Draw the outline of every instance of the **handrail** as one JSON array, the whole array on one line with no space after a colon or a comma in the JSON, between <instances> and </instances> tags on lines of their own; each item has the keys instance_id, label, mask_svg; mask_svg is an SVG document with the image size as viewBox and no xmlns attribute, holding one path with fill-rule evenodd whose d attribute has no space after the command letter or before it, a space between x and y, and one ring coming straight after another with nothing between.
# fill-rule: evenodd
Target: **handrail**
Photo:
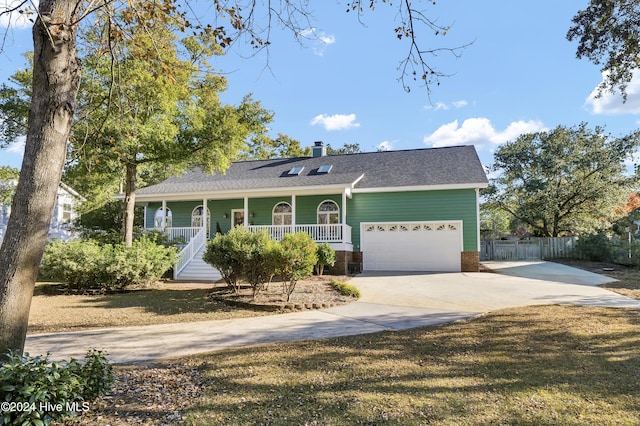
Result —
<instances>
[{"instance_id":1,"label":"handrail","mask_svg":"<svg viewBox=\"0 0 640 426\"><path fill-rule=\"evenodd\" d=\"M200 228L200 230L192 237L187 245L182 249L178 255L178 260L174 268L174 279L177 279L178 274L180 273L193 258L204 244L206 243L206 228Z\"/></svg>"}]
</instances>

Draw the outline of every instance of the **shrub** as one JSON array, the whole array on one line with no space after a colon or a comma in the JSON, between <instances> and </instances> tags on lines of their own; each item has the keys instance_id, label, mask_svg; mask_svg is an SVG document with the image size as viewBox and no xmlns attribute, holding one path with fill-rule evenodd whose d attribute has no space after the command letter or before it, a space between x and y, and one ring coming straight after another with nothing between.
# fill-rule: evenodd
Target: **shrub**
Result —
<instances>
[{"instance_id":1,"label":"shrub","mask_svg":"<svg viewBox=\"0 0 640 426\"><path fill-rule=\"evenodd\" d=\"M176 249L158 245L144 236L134 242L131 248L127 248L122 244L113 245L109 244L101 245L92 240L73 240L66 243L55 241L51 243L46 247L40 272L43 277L66 282L71 288L84 289L98 289L102 291L108 291L119 290L131 285L145 285L160 278L164 272L174 264L176 257Z\"/></svg>"},{"instance_id":2,"label":"shrub","mask_svg":"<svg viewBox=\"0 0 640 426\"><path fill-rule=\"evenodd\" d=\"M75 415L76 411L88 408L88 402L110 391L114 382L112 368L101 351L92 350L86 353L84 365L74 359L67 362L48 361L48 357L33 357L11 353L6 356L6 360L0 368L0 399L7 407L0 414L0 425L45 425L61 421L70 416Z\"/></svg>"},{"instance_id":3,"label":"shrub","mask_svg":"<svg viewBox=\"0 0 640 426\"><path fill-rule=\"evenodd\" d=\"M107 279L104 268L105 261L104 257L110 245L102 246L94 240L72 240L66 243L59 240L54 240L48 244L44 251L40 273L46 279L58 280L66 283L72 288L87 288L93 286L100 287L99 283Z\"/></svg>"},{"instance_id":4,"label":"shrub","mask_svg":"<svg viewBox=\"0 0 640 426\"><path fill-rule=\"evenodd\" d=\"M354 286L345 282L340 281L335 279L331 281L331 286L337 291L341 294L347 296L352 297L359 298L361 294L359 290Z\"/></svg>"},{"instance_id":5,"label":"shrub","mask_svg":"<svg viewBox=\"0 0 640 426\"><path fill-rule=\"evenodd\" d=\"M144 236L133 242L132 247L126 248L123 243L113 247L104 254L105 262L105 270L109 278L104 284L103 288L109 290L116 290L130 286L147 285L158 280L175 262L177 253L175 248L167 247L157 244ZM110 246L104 246L107 251Z\"/></svg>"},{"instance_id":6,"label":"shrub","mask_svg":"<svg viewBox=\"0 0 640 426\"><path fill-rule=\"evenodd\" d=\"M614 256L614 252L613 245L607 235L603 233L597 233L599 234L594 234L582 236L576 241L575 252L576 257L587 260L603 262L612 260Z\"/></svg>"},{"instance_id":7,"label":"shrub","mask_svg":"<svg viewBox=\"0 0 640 426\"><path fill-rule=\"evenodd\" d=\"M232 290L237 293L239 289L238 281L242 276L242 268L241 261L237 253L234 234L241 228L237 227L227 234L217 234L214 239L208 241L207 246L202 258L206 262L210 264L220 272L224 280L230 288Z\"/></svg>"},{"instance_id":8,"label":"shrub","mask_svg":"<svg viewBox=\"0 0 640 426\"><path fill-rule=\"evenodd\" d=\"M263 289L266 283L270 282L276 270L277 254L277 243L271 239L266 231L254 233L244 229L244 231L232 234L236 239L234 247L236 248L242 275L247 282L251 285L254 297Z\"/></svg>"},{"instance_id":9,"label":"shrub","mask_svg":"<svg viewBox=\"0 0 640 426\"><path fill-rule=\"evenodd\" d=\"M312 238L307 233L301 232L290 234L286 234L280 242L277 256L278 262L277 273L283 281L283 290L286 295L288 301L295 288L297 281L305 278L312 274L314 265L317 263L316 249L316 245Z\"/></svg>"},{"instance_id":10,"label":"shrub","mask_svg":"<svg viewBox=\"0 0 640 426\"><path fill-rule=\"evenodd\" d=\"M317 264L316 266L317 274L321 276L323 275L325 266L334 266L336 261L336 253L329 243L322 243L317 246L316 254L317 256Z\"/></svg>"}]
</instances>

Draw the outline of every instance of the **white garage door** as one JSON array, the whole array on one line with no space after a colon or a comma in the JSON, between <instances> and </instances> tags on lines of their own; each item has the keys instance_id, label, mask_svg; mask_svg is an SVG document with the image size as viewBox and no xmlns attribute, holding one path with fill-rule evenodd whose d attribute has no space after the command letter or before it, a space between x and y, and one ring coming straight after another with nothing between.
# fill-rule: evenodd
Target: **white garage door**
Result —
<instances>
[{"instance_id":1,"label":"white garage door","mask_svg":"<svg viewBox=\"0 0 640 426\"><path fill-rule=\"evenodd\" d=\"M459 272L461 268L462 234L462 221L448 221L446 222L433 222L365 223L361 225L361 246L363 254L363 270L368 271L428 271Z\"/></svg>"}]
</instances>

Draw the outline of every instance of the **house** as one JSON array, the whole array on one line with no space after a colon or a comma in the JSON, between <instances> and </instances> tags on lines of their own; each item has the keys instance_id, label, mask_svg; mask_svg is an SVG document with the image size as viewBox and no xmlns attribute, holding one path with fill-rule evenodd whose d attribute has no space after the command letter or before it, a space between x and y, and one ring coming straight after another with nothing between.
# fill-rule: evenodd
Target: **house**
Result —
<instances>
[{"instance_id":1,"label":"house","mask_svg":"<svg viewBox=\"0 0 640 426\"><path fill-rule=\"evenodd\" d=\"M74 233L70 226L74 220L78 217L77 208L86 200L72 188L61 182L58 187L57 196L49 231L49 239L59 239L66 241L74 237ZM4 205L0 202L0 243L4 236L11 212L11 204ZM2 186L15 186L18 182L3 182Z\"/></svg>"},{"instance_id":2,"label":"house","mask_svg":"<svg viewBox=\"0 0 640 426\"><path fill-rule=\"evenodd\" d=\"M487 186L486 175L473 146L465 146L365 153L327 156L323 142L315 142L312 157L235 162L224 174L208 175L196 169L155 185L137 190L136 200L145 207L145 228L166 229L171 238L188 242L181 264L176 266L176 278L180 279L182 270L191 262L198 262L206 239L240 225L256 231L267 230L274 239L280 239L287 232L306 231L318 242L329 242L337 252L336 272L344 273L352 266L368 271L384 270L407 271L479 271L479 189Z\"/></svg>"}]
</instances>

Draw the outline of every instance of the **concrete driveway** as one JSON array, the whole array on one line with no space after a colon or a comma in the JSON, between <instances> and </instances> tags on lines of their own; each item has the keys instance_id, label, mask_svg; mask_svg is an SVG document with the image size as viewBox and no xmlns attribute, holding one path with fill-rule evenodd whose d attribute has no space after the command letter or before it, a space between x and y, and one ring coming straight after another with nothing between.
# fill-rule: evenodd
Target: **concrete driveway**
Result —
<instances>
[{"instance_id":1,"label":"concrete driveway","mask_svg":"<svg viewBox=\"0 0 640 426\"><path fill-rule=\"evenodd\" d=\"M112 361L120 363L152 360L264 343L305 340L403 329L448 322L471 317L494 310L527 305L552 304L568 304L633 308L640 309L640 302L594 286L607 278L562 265L536 262L517 264L490 264L497 273L364 273L352 279L351 283L361 290L362 296L358 302L334 308L244 319L118 328L28 336L25 350L33 355L50 352L53 359L81 358L88 348L106 349Z\"/></svg>"}]
</instances>

